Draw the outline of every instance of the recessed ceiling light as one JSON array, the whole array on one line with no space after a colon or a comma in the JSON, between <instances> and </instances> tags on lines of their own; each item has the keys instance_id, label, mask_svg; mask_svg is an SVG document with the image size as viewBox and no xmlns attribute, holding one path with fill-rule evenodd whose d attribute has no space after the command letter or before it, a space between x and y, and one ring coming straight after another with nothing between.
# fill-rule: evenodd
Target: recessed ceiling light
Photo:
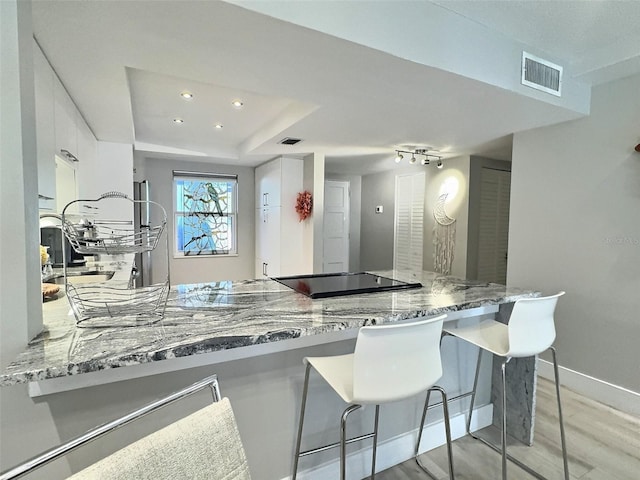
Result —
<instances>
[{"instance_id":1,"label":"recessed ceiling light","mask_svg":"<svg viewBox=\"0 0 640 480\"><path fill-rule=\"evenodd\" d=\"M174 118L173 121L174 122L179 124L184 123L184 120L181 118Z\"/></svg>"},{"instance_id":2,"label":"recessed ceiling light","mask_svg":"<svg viewBox=\"0 0 640 480\"><path fill-rule=\"evenodd\" d=\"M180 94L184 99L185 99L189 100L193 98L193 94L187 91L185 91Z\"/></svg>"},{"instance_id":3,"label":"recessed ceiling light","mask_svg":"<svg viewBox=\"0 0 640 480\"><path fill-rule=\"evenodd\" d=\"M213 126L217 129L222 129L223 127L223 125L218 123Z\"/></svg>"},{"instance_id":4,"label":"recessed ceiling light","mask_svg":"<svg viewBox=\"0 0 640 480\"><path fill-rule=\"evenodd\" d=\"M241 108L243 106L243 102L241 100L237 99L232 101L232 105L237 108Z\"/></svg>"}]
</instances>

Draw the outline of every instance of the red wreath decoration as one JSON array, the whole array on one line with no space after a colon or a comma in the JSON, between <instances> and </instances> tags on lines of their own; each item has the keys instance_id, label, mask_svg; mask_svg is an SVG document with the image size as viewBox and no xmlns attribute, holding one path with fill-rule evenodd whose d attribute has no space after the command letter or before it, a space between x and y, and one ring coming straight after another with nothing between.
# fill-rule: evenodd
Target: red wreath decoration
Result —
<instances>
[{"instance_id":1,"label":"red wreath decoration","mask_svg":"<svg viewBox=\"0 0 640 480\"><path fill-rule=\"evenodd\" d=\"M299 216L300 221L303 221L311 215L313 203L312 198L312 194L308 191L304 190L306 191L298 193L297 198L296 205L295 209Z\"/></svg>"}]
</instances>

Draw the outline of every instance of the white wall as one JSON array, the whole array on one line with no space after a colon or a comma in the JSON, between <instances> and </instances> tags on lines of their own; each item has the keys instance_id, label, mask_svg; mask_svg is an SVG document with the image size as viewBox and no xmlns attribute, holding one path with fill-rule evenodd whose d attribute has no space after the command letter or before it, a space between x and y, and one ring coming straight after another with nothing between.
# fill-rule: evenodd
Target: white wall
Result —
<instances>
[{"instance_id":1,"label":"white wall","mask_svg":"<svg viewBox=\"0 0 640 480\"><path fill-rule=\"evenodd\" d=\"M493 31L478 23L433 2L423 1L399 2L389 1L367 2L283 2L247 0L227 0L245 8L309 28L390 54L417 63L434 67L442 71L451 72L546 102L582 113L589 113L589 86L572 79L571 65L565 65L561 98L546 94L522 85L520 81L520 70L522 51L526 51L552 61L560 61L543 52Z\"/></svg>"},{"instance_id":2,"label":"white wall","mask_svg":"<svg viewBox=\"0 0 640 480\"><path fill-rule=\"evenodd\" d=\"M183 161L148 158L144 162L143 170L149 183L150 199L161 204L167 212L168 222L166 231L170 235L171 285L228 280L241 280L255 278L255 180L254 169L249 167L240 167L193 161ZM173 258L174 242L173 236L174 222L172 214L173 197L172 184L172 170L230 174L238 174L238 256L218 256L179 258ZM166 254L163 248L157 248L152 255L152 282L162 282L166 277ZM138 160L135 168L140 168Z\"/></svg>"},{"instance_id":3,"label":"white wall","mask_svg":"<svg viewBox=\"0 0 640 480\"><path fill-rule=\"evenodd\" d=\"M303 264L304 269L302 271L318 273L323 271L323 234L324 212L324 191L325 169L325 159L324 154L318 153L313 153L304 157L303 178L303 188L313 194L313 205L311 218L304 223L303 239L304 243Z\"/></svg>"},{"instance_id":4,"label":"white wall","mask_svg":"<svg viewBox=\"0 0 640 480\"><path fill-rule=\"evenodd\" d=\"M0 130L0 256L1 260L0 277L0 370L4 368L42 328L38 215L38 197L32 41L31 3L14 0L0 1L0 51L1 55L0 74L1 117Z\"/></svg>"},{"instance_id":5,"label":"white wall","mask_svg":"<svg viewBox=\"0 0 640 480\"><path fill-rule=\"evenodd\" d=\"M508 275L509 284L540 289L546 292L568 291L559 303L557 315L557 345L560 365L640 393L640 355L638 351L640 326L640 154L633 151L640 138L640 75L597 86L593 89L591 116L555 126L515 134L513 152Z\"/></svg>"},{"instance_id":6,"label":"white wall","mask_svg":"<svg viewBox=\"0 0 640 480\"><path fill-rule=\"evenodd\" d=\"M445 205L445 213L456 220L455 224L456 232L454 256L450 275L466 278L467 250L467 236L469 205L468 198L470 163L470 156L463 156L445 160L442 169L437 169L433 164L429 166L425 194L425 223L423 261L423 268L430 271L434 271L434 260L433 231L436 223L433 212L436 202L440 195L448 193Z\"/></svg>"}]
</instances>

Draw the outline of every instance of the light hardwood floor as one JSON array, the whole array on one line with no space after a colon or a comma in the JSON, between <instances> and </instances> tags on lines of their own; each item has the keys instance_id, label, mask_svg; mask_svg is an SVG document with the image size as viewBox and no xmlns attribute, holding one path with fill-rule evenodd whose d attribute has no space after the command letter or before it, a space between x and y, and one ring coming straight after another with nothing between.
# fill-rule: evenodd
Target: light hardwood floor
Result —
<instances>
[{"instance_id":1,"label":"light hardwood floor","mask_svg":"<svg viewBox=\"0 0 640 480\"><path fill-rule=\"evenodd\" d=\"M568 452L571 480L640 480L640 418L620 412L562 387L561 393ZM539 379L537 395L537 410L534 445L527 447L515 441L508 448L509 453L541 473L550 480L563 480L563 473L554 385L549 380ZM454 441L454 468L456 480L496 480L501 478L500 455L474 439L467 436ZM377 480L429 480L428 476L418 468L413 459L375 475ZM420 460L442 480L448 479L446 453L444 446L422 456ZM509 461L508 468L508 480L530 480L534 478ZM490 427L481 432L488 438L497 437L498 430Z\"/></svg>"}]
</instances>

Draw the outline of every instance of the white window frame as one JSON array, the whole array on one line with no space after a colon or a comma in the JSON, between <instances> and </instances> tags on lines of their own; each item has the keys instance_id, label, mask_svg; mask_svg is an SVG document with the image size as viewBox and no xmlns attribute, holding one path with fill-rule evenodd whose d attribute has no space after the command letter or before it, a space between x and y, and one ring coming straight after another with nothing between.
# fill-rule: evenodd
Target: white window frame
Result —
<instances>
[{"instance_id":1,"label":"white window frame","mask_svg":"<svg viewBox=\"0 0 640 480\"><path fill-rule=\"evenodd\" d=\"M237 256L238 247L238 179L237 175L211 173L207 172L200 172L182 171L174 170L172 178L172 193L173 201L172 205L173 223L173 255L176 259L199 258L211 258ZM228 251L224 251L219 253L213 249L203 250L198 253L185 254L183 250L179 249L180 240L179 237L179 217L190 216L188 211L178 209L177 189L178 180L190 180L202 182L230 182L234 184L230 204L234 210L229 212L225 212L223 216L231 219L231 244ZM200 214L212 215L211 211L199 210ZM211 197L207 197L205 201L211 201Z\"/></svg>"}]
</instances>

